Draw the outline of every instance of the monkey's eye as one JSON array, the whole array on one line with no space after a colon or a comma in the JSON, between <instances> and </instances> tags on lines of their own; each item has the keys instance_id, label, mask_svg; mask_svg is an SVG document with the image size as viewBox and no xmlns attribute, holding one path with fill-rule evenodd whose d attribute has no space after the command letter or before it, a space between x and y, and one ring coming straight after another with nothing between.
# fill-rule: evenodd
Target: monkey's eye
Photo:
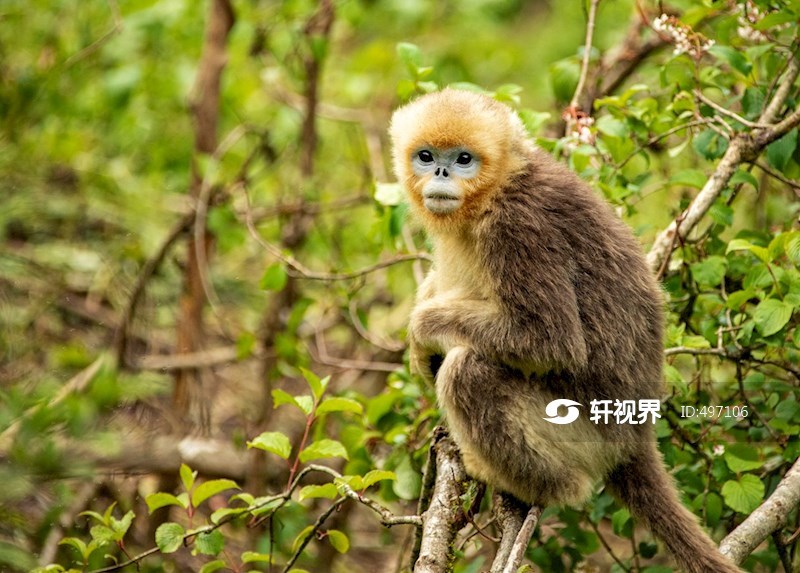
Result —
<instances>
[{"instance_id":1,"label":"monkey's eye","mask_svg":"<svg viewBox=\"0 0 800 573\"><path fill-rule=\"evenodd\" d=\"M471 163L473 158L471 154L465 152L461 152L463 153L460 153L456 160L456 163L460 165L467 165Z\"/></svg>"},{"instance_id":2,"label":"monkey's eye","mask_svg":"<svg viewBox=\"0 0 800 573\"><path fill-rule=\"evenodd\" d=\"M434 161L434 158L431 152L427 150L420 150L417 155L420 161L424 163L430 163Z\"/></svg>"}]
</instances>

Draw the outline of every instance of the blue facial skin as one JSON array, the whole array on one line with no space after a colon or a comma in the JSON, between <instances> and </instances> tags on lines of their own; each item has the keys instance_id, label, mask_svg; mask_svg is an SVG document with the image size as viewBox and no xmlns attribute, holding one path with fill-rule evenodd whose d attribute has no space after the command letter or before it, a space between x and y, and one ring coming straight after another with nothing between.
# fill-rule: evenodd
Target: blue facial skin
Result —
<instances>
[{"instance_id":1,"label":"blue facial skin","mask_svg":"<svg viewBox=\"0 0 800 573\"><path fill-rule=\"evenodd\" d=\"M454 212L462 205L464 192L460 184L460 180L467 180L477 176L480 169L480 160L466 148L458 147L443 149L428 146L416 150L411 157L412 170L419 177L432 176L422 191L424 207L433 214L444 215Z\"/></svg>"}]
</instances>

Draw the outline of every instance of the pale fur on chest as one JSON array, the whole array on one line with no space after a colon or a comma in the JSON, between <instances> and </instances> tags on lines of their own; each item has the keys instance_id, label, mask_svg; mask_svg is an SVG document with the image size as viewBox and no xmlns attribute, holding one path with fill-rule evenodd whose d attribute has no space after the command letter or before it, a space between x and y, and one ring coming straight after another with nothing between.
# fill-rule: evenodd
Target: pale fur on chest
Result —
<instances>
[{"instance_id":1,"label":"pale fur on chest","mask_svg":"<svg viewBox=\"0 0 800 573\"><path fill-rule=\"evenodd\" d=\"M434 288L437 295L447 293L460 298L488 300L492 298L487 275L481 264L481 258L471 237L465 236L455 237L447 235L436 238L434 246L434 265L436 272Z\"/></svg>"}]
</instances>

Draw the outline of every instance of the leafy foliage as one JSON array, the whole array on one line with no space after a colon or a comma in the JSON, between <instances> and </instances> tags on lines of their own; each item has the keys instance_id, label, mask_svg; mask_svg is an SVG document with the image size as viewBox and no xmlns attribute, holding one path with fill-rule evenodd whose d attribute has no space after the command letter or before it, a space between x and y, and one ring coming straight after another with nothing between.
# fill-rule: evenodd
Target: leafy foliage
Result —
<instances>
[{"instance_id":1,"label":"leafy foliage","mask_svg":"<svg viewBox=\"0 0 800 573\"><path fill-rule=\"evenodd\" d=\"M452 4L379 1L334 2L333 33L320 26L322 1L236 2L236 21L227 45L214 155L194 151L193 87L209 15L202 5L182 0L92 3L7 0L0 9L0 189L0 456L0 569L53 571L92 571L152 552L141 565L149 570L318 569L318 561L351 563L377 543L389 548L395 564L405 534L397 526L377 536L362 534L381 525L348 508L361 504L374 513L414 514L424 489L422 470L432 429L439 421L434 392L409 373L404 353L405 322L423 262L414 255L425 248L390 177L382 134L393 106L446 85L483 91L517 108L528 132L604 195L647 245L704 190L737 137L756 135L797 50L800 7L796 1L672 2L668 19L659 14L660 3L642 2L628 31L632 2L601 2L582 110L566 110L582 73L584 14L572 4L487 0ZM687 502L718 539L762 503L800 453L800 231L797 226L800 153L796 126L738 166L700 224L659 270L668 302L665 410L657 429L660 447ZM600 490L585 509L548 508L526 556L543 571L570 571L585 561L617 570L665 571L659 546L607 492ZM202 346L185 353L175 342L188 283L186 239L200 229L210 241L204 264ZM178 409L173 355L199 361L206 385L190 392L209 408L208 427L191 426ZM494 544L473 529L486 522L480 514L460 537L456 572L484 569ZM603 89L616 72L613 53L627 33L633 50L654 43L618 85ZM795 546L775 547L777 536L743 564L749 571L777 570L781 554L794 554ZM794 81L783 104L767 124L792 112L800 96ZM205 215L194 221L202 200L189 194L193 173L202 181ZM144 285L128 325L122 320L140 280ZM127 352L115 354L121 328L128 330ZM572 113L576 123L564 134L561 120ZM219 442L184 439L210 432Z\"/></svg>"}]
</instances>

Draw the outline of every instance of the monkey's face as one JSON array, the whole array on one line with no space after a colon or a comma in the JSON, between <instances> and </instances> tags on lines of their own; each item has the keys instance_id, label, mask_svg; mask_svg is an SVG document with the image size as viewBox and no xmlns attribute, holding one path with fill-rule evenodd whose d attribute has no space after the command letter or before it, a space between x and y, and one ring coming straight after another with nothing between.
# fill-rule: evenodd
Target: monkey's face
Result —
<instances>
[{"instance_id":1,"label":"monkey's face","mask_svg":"<svg viewBox=\"0 0 800 573\"><path fill-rule=\"evenodd\" d=\"M468 227L483 210L487 200L523 166L528 142L521 121L511 109L487 96L465 91L446 89L440 92L425 95L395 112L390 132L393 143L395 172L406 190L412 207L429 231L445 232Z\"/></svg>"},{"instance_id":2,"label":"monkey's face","mask_svg":"<svg viewBox=\"0 0 800 573\"><path fill-rule=\"evenodd\" d=\"M419 190L424 208L434 215L447 215L459 209L464 203L466 187L464 182L476 178L479 174L481 166L479 158L470 150L462 146L442 149L431 146L425 146L414 152L411 158L411 165L414 175L418 177L421 186Z\"/></svg>"}]
</instances>

